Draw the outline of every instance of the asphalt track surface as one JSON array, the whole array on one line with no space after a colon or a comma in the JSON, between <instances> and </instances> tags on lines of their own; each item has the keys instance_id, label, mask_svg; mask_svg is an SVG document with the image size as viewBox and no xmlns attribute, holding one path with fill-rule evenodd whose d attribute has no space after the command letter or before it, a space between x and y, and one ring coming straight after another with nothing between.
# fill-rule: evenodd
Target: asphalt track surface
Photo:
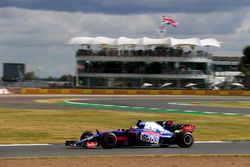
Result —
<instances>
[{"instance_id":1,"label":"asphalt track surface","mask_svg":"<svg viewBox=\"0 0 250 167\"><path fill-rule=\"evenodd\" d=\"M230 97L208 96L106 96L102 95L98 96L90 95L92 96L80 95L57 95L59 96L51 95L47 96L33 95L4 95L0 97L0 108L32 109L83 109L86 107L77 106L73 106L62 104L56 104L38 103L33 100L50 99L70 99L78 102L102 104L123 105L139 107L146 107L172 109L190 110L220 112L250 114L250 109L234 108L210 107L192 106L187 106L173 105L168 103L179 102L210 101L250 101L250 97ZM63 144L32 146L0 146L0 157L20 157L63 156L95 156L118 155L141 155L178 154L250 154L250 141L243 141L241 142L206 143L195 143L192 148L185 149L173 146L166 148L162 148L152 147L148 148L142 147L108 149L67 149ZM77 101L73 99L77 97Z\"/></svg>"},{"instance_id":2,"label":"asphalt track surface","mask_svg":"<svg viewBox=\"0 0 250 167\"><path fill-rule=\"evenodd\" d=\"M196 143L190 148L180 148L176 146L172 146L168 148L150 147L137 147L123 148L105 149L99 148L95 149L73 148L67 148L63 145L59 144L55 145L41 146L0 146L0 157L37 157L60 156L112 156L135 155L177 155L184 154L182 155L197 154L250 154L250 142L234 142L232 143Z\"/></svg>"},{"instance_id":3,"label":"asphalt track surface","mask_svg":"<svg viewBox=\"0 0 250 167\"><path fill-rule=\"evenodd\" d=\"M37 103L33 100L50 99L71 99L71 101L86 103L104 104L111 105L129 106L136 107L146 107L155 108L170 109L189 110L209 112L234 113L246 114L250 114L250 109L242 108L234 108L218 107L196 106L192 106L174 105L168 103L181 102L196 102L207 101L211 102L230 101L245 101L250 102L250 97L239 97L207 96L143 96L133 95L120 96L116 95L114 96L98 95L100 96L94 95L34 95L11 95L7 96L0 96L0 108L30 109L82 109L87 107L77 106L73 106L62 104L57 104ZM78 100L74 100L75 97Z\"/></svg>"}]
</instances>

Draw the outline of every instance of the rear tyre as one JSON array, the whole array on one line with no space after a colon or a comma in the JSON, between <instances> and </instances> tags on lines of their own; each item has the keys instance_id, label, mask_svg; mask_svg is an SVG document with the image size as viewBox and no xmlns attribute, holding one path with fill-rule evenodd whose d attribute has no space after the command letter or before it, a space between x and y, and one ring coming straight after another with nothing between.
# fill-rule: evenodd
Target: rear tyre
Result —
<instances>
[{"instance_id":1,"label":"rear tyre","mask_svg":"<svg viewBox=\"0 0 250 167\"><path fill-rule=\"evenodd\" d=\"M107 133L103 135L102 134L100 141L101 146L106 149L110 149L115 147L117 143L117 139L115 134L113 133Z\"/></svg>"},{"instance_id":2,"label":"rear tyre","mask_svg":"<svg viewBox=\"0 0 250 167\"><path fill-rule=\"evenodd\" d=\"M85 131L85 133L84 131L80 137L80 140L82 140L94 135L94 133L90 131Z\"/></svg>"},{"instance_id":3,"label":"rear tyre","mask_svg":"<svg viewBox=\"0 0 250 167\"><path fill-rule=\"evenodd\" d=\"M182 148L188 148L192 146L194 141L194 139L191 133L189 132L187 132L180 137L180 142L179 140L178 146Z\"/></svg>"}]
</instances>

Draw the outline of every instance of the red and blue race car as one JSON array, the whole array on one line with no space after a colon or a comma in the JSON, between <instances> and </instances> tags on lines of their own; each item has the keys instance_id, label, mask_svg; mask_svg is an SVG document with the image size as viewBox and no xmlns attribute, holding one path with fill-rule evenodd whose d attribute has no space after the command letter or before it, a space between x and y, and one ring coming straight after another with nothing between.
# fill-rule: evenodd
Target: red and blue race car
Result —
<instances>
[{"instance_id":1,"label":"red and blue race car","mask_svg":"<svg viewBox=\"0 0 250 167\"><path fill-rule=\"evenodd\" d=\"M162 147L167 147L170 145L177 145L182 148L187 148L193 146L194 139L192 134L196 126L189 124L175 124L171 121L157 121L151 122L138 120L136 126L133 126L128 129L121 129L108 131L100 132L96 129L96 133L89 131L85 131L81 136L79 141L66 141L65 145L71 147L95 148L99 147L106 148L124 147L135 146L147 146L156 145Z\"/></svg>"}]
</instances>

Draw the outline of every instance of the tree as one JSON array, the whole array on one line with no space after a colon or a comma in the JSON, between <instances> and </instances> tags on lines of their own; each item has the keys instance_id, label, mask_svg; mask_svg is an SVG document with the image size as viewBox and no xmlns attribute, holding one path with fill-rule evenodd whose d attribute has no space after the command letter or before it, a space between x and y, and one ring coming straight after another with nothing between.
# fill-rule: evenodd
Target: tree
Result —
<instances>
[{"instance_id":1,"label":"tree","mask_svg":"<svg viewBox=\"0 0 250 167\"><path fill-rule=\"evenodd\" d=\"M73 78L70 74L66 75L67 74L63 75L59 78L59 81L66 81L70 82L73 81Z\"/></svg>"},{"instance_id":2,"label":"tree","mask_svg":"<svg viewBox=\"0 0 250 167\"><path fill-rule=\"evenodd\" d=\"M33 71L29 72L27 72L24 77L25 80L35 80L36 79L35 72Z\"/></svg>"},{"instance_id":3,"label":"tree","mask_svg":"<svg viewBox=\"0 0 250 167\"><path fill-rule=\"evenodd\" d=\"M240 69L242 72L243 73L246 75L250 75L250 45L246 46L243 50L243 54L245 55L241 58L240 66Z\"/></svg>"},{"instance_id":4,"label":"tree","mask_svg":"<svg viewBox=\"0 0 250 167\"><path fill-rule=\"evenodd\" d=\"M55 79L51 76L47 76L49 77L45 80L50 81L55 81L57 79Z\"/></svg>"}]
</instances>

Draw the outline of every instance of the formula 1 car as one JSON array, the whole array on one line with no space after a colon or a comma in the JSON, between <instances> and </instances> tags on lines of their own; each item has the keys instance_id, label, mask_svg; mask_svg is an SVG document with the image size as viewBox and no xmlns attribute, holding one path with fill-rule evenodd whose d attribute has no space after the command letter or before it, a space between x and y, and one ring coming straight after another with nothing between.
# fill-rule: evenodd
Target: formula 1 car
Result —
<instances>
[{"instance_id":1,"label":"formula 1 car","mask_svg":"<svg viewBox=\"0 0 250 167\"><path fill-rule=\"evenodd\" d=\"M107 149L118 147L141 146L147 146L156 145L162 147L167 147L170 145L177 145L182 148L187 148L193 146L194 139L192 133L196 127L190 124L175 124L171 121L161 121L149 122L138 120L137 126L133 126L128 129L121 129L108 131L100 132L96 129L96 133L89 131L85 131L81 136L79 141L66 141L65 145L71 147L95 148L100 147Z\"/></svg>"}]
</instances>

